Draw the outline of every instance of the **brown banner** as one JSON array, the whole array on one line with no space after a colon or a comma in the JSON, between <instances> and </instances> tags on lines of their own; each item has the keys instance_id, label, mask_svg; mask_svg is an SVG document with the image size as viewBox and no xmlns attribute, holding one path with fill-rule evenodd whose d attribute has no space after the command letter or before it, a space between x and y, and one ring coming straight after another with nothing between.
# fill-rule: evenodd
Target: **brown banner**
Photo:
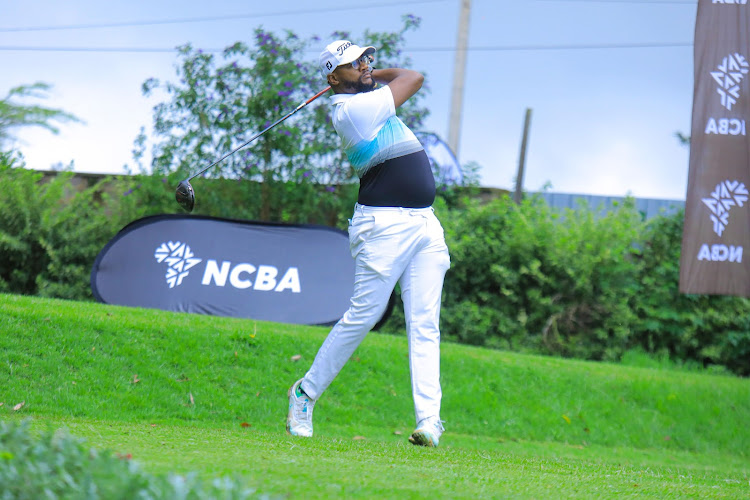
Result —
<instances>
[{"instance_id":1,"label":"brown banner","mask_svg":"<svg viewBox=\"0 0 750 500\"><path fill-rule=\"evenodd\" d=\"M694 91L689 172L680 268L680 289L681 293L750 296L750 135L750 7L747 0L698 0L694 47Z\"/></svg>"}]
</instances>

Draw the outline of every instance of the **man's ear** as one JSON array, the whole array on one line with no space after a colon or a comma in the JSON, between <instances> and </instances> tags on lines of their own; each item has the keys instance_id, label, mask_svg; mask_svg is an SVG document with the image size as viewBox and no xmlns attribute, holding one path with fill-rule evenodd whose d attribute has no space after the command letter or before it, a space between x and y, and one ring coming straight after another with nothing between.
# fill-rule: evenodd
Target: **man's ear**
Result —
<instances>
[{"instance_id":1,"label":"man's ear","mask_svg":"<svg viewBox=\"0 0 750 500\"><path fill-rule=\"evenodd\" d=\"M327 81L329 85L333 87L337 86L340 82L338 78L335 74L336 73L332 73L327 76Z\"/></svg>"}]
</instances>

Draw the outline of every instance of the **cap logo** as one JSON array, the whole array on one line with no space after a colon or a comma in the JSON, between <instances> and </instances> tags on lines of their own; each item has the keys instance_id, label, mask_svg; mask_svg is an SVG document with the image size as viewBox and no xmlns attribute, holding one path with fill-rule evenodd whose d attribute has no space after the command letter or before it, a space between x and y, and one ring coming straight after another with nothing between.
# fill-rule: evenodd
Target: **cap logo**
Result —
<instances>
[{"instance_id":1,"label":"cap logo","mask_svg":"<svg viewBox=\"0 0 750 500\"><path fill-rule=\"evenodd\" d=\"M353 44L351 42L347 42L337 47L337 49L336 49L340 57L341 56L342 56L344 51Z\"/></svg>"},{"instance_id":2,"label":"cap logo","mask_svg":"<svg viewBox=\"0 0 750 500\"><path fill-rule=\"evenodd\" d=\"M326 64L325 65L327 69L328 70L330 71L332 67L332 63L330 61L326 61Z\"/></svg>"}]
</instances>

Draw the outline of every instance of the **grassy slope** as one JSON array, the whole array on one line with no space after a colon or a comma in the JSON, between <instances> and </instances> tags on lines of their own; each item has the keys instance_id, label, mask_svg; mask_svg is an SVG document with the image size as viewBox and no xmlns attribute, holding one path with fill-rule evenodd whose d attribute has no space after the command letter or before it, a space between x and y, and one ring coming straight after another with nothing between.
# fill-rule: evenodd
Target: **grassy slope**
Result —
<instances>
[{"instance_id":1,"label":"grassy slope","mask_svg":"<svg viewBox=\"0 0 750 500\"><path fill-rule=\"evenodd\" d=\"M627 367L515 354L447 344L442 349L443 415L448 431L439 450L420 450L403 444L413 424L405 338L370 334L315 409L316 438L306 443L286 437L283 430L287 387L307 370L327 329L0 295L0 404L0 418L34 417L41 422L66 426L95 443L121 450L126 446L157 471L180 470L243 474L270 491L288 492L294 489L283 477L307 456L315 467L294 468L296 479L337 478L316 487L321 496L340 493L374 496L401 485L414 494L429 468L439 467L442 487L466 496L482 495L504 483L502 491L521 496L539 496L551 490L581 497L580 488L591 493L615 484L624 493L635 484L661 495L719 491L734 497L738 483L747 483L750 442L750 381L724 376ZM398 484L375 477L368 481L368 471L392 468L391 474L406 479ZM18 413L11 408L22 401L26 403Z\"/></svg>"}]
</instances>

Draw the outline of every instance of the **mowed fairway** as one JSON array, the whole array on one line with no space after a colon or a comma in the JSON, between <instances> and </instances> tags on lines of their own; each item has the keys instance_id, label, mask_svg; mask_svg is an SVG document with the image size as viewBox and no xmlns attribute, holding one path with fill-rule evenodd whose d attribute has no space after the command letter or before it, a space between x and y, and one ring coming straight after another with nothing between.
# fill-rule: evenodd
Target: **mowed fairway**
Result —
<instances>
[{"instance_id":1,"label":"mowed fairway","mask_svg":"<svg viewBox=\"0 0 750 500\"><path fill-rule=\"evenodd\" d=\"M6 295L0 297L0 420L31 420L35 432L64 427L93 447L130 456L155 475L194 472L205 478L234 475L263 495L297 498L616 498L750 498L750 381L733 377L662 369L651 369L516 354L451 344L442 345L443 419L447 430L438 449L415 448L405 440L414 426L405 338L371 333L315 408L315 438L298 440L285 434L286 393L290 384L305 373L328 329L316 328Z\"/></svg>"}]
</instances>

